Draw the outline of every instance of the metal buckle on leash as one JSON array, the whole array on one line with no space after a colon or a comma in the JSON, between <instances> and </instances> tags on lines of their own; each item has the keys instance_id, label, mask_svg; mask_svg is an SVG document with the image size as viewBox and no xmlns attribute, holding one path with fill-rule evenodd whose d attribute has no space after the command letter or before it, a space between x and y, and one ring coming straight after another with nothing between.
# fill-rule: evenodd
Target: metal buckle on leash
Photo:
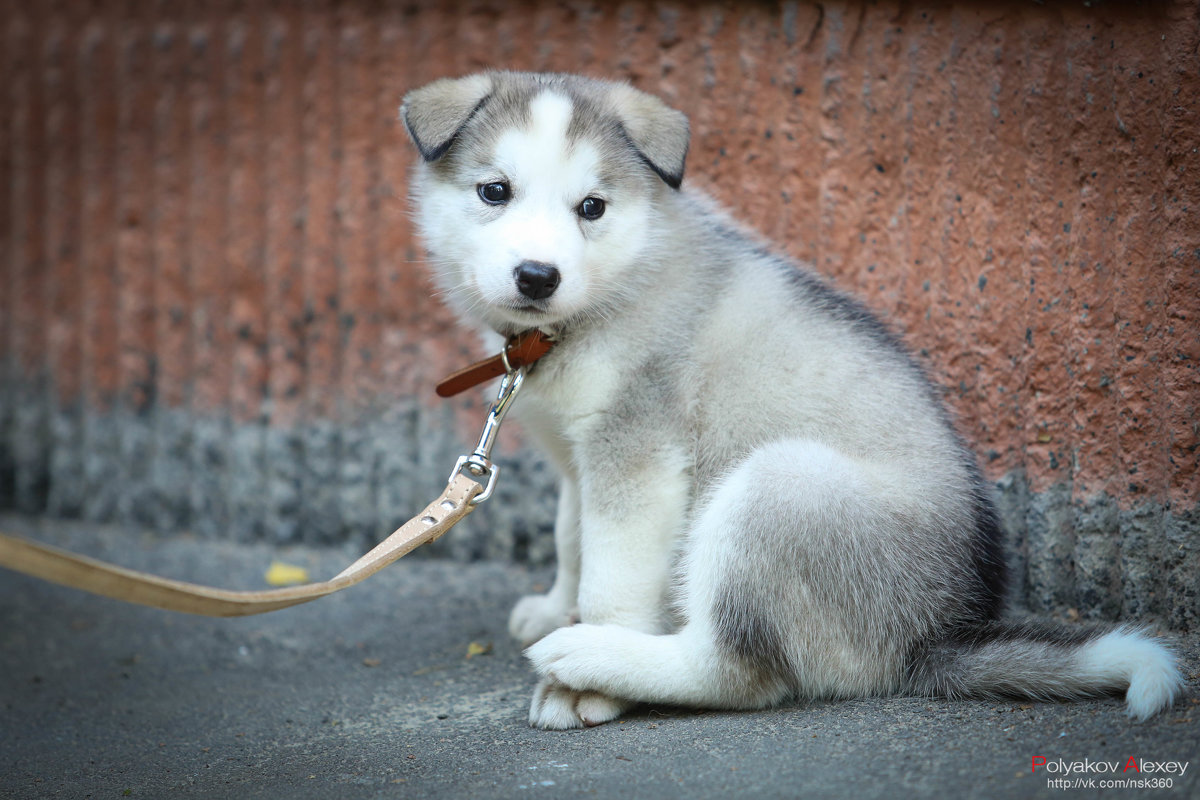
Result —
<instances>
[{"instance_id":1,"label":"metal buckle on leash","mask_svg":"<svg viewBox=\"0 0 1200 800\"><path fill-rule=\"evenodd\" d=\"M470 505L476 505L488 499L492 494L500 468L491 461L490 456L503 421L524 380L526 367L513 368L509 367L501 382L496 400L490 407L479 442L473 453L459 457L450 476L450 481L465 470L472 479L480 479L486 476L487 480L484 490L470 501ZM505 358L505 366L509 366Z\"/></svg>"}]
</instances>

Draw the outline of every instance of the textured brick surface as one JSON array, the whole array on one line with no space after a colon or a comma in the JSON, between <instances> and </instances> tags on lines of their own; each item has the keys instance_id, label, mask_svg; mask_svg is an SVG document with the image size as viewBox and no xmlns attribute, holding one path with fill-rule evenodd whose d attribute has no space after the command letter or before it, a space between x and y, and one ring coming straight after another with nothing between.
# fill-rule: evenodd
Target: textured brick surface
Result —
<instances>
[{"instance_id":1,"label":"textured brick surface","mask_svg":"<svg viewBox=\"0 0 1200 800\"><path fill-rule=\"evenodd\" d=\"M688 176L785 249L862 296L919 352L1001 493L1029 603L1105 616L1153 613L1184 626L1196 617L1200 368L1200 24L1197 4L858 3L698 4L483 3L22 3L4 0L0 21L0 188L0 506L277 541L373 535L421 503L477 428L476 401L435 402L430 388L438 376L476 353L432 297L405 211L410 149L394 118L402 92L435 77L489 67L566 70L629 79L690 114L695 131ZM514 461L499 501L440 547L457 555L546 559L551 476L508 435Z\"/></svg>"}]
</instances>

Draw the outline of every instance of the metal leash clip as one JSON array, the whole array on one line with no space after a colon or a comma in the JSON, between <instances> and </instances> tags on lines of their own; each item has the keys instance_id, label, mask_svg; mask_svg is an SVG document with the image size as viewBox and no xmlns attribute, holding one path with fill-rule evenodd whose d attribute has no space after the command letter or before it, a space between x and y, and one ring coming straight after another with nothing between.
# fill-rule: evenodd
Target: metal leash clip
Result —
<instances>
[{"instance_id":1,"label":"metal leash clip","mask_svg":"<svg viewBox=\"0 0 1200 800\"><path fill-rule=\"evenodd\" d=\"M501 382L496 400L490 407L479 442L472 454L459 457L450 476L451 481L465 469L470 478L477 480L487 476L487 481L484 490L470 501L470 505L476 505L488 499L492 494L500 468L491 461L490 456L503 421L524 380L526 368L523 366L513 370L504 359L508 368Z\"/></svg>"}]
</instances>

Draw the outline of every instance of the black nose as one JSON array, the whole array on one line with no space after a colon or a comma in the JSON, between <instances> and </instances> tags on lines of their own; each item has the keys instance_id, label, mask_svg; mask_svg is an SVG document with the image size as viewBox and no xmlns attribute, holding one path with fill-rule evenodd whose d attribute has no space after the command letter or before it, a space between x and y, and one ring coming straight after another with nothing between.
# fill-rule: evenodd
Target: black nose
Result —
<instances>
[{"instance_id":1,"label":"black nose","mask_svg":"<svg viewBox=\"0 0 1200 800\"><path fill-rule=\"evenodd\" d=\"M517 287L521 294L532 300L541 300L551 296L557 288L562 278L557 268L552 265L541 262L531 261L524 261L516 267L514 271Z\"/></svg>"}]
</instances>

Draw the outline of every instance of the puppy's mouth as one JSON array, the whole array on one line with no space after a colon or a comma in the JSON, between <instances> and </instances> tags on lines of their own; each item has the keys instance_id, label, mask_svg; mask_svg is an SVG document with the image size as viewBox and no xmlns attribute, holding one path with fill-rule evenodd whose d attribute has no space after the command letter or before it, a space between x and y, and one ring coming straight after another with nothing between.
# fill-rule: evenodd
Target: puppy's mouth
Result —
<instances>
[{"instance_id":1,"label":"puppy's mouth","mask_svg":"<svg viewBox=\"0 0 1200 800\"><path fill-rule=\"evenodd\" d=\"M512 336L533 328L544 329L558 325L559 321L546 304L536 301L527 303L513 302L493 304L489 312L483 316L486 324L498 333L505 336Z\"/></svg>"},{"instance_id":2,"label":"puppy's mouth","mask_svg":"<svg viewBox=\"0 0 1200 800\"><path fill-rule=\"evenodd\" d=\"M541 317L547 315L550 310L550 300L529 300L524 297L499 304L499 308L503 311L508 313L525 314Z\"/></svg>"},{"instance_id":3,"label":"puppy's mouth","mask_svg":"<svg viewBox=\"0 0 1200 800\"><path fill-rule=\"evenodd\" d=\"M530 300L523 298L513 298L508 302L493 305L487 321L491 328L504 335L513 335L532 328L536 328L545 331L558 330L565 322L564 310L560 304L553 303L548 300Z\"/></svg>"},{"instance_id":4,"label":"puppy's mouth","mask_svg":"<svg viewBox=\"0 0 1200 800\"><path fill-rule=\"evenodd\" d=\"M543 297L530 297L521 292L510 289L488 297L482 292L484 303L476 306L477 310L490 325L523 330L532 327L540 327L557 322L568 310L564 303L564 299L557 293Z\"/></svg>"}]
</instances>

